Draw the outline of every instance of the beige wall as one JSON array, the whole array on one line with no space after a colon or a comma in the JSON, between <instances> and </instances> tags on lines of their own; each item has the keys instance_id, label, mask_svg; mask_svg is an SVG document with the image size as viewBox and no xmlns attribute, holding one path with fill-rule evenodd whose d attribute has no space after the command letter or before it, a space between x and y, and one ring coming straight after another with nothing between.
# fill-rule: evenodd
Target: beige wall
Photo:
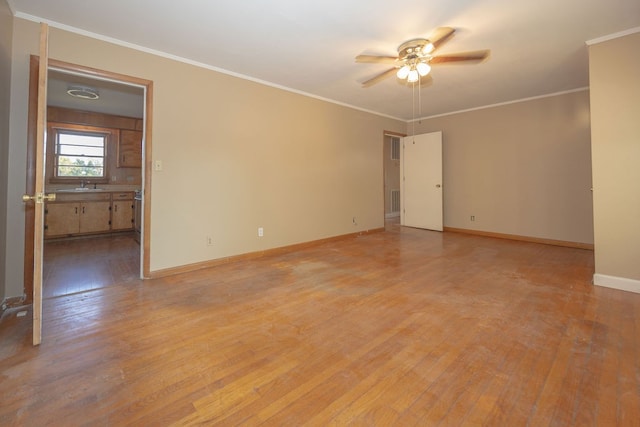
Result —
<instances>
[{"instance_id":1,"label":"beige wall","mask_svg":"<svg viewBox=\"0 0 640 427\"><path fill-rule=\"evenodd\" d=\"M593 243L589 106L589 92L583 90L575 92L428 119L415 124L416 134L437 131L443 131L443 160L444 226L449 227L588 244ZM469 220L473 214L475 221Z\"/></svg>"},{"instance_id":2,"label":"beige wall","mask_svg":"<svg viewBox=\"0 0 640 427\"><path fill-rule=\"evenodd\" d=\"M8 243L6 238L7 226L6 218L7 208L7 190L8 182L7 178L9 145L10 90L11 74L11 62L13 18L5 0L0 0L0 243L0 305L5 297L5 292L6 252L8 248Z\"/></svg>"},{"instance_id":3,"label":"beige wall","mask_svg":"<svg viewBox=\"0 0 640 427\"><path fill-rule=\"evenodd\" d=\"M596 274L594 280L597 284L610 285L620 282L640 292L640 83L640 33L637 33L592 45L589 49L590 74L594 201L595 257Z\"/></svg>"},{"instance_id":4,"label":"beige wall","mask_svg":"<svg viewBox=\"0 0 640 427\"><path fill-rule=\"evenodd\" d=\"M381 227L384 225L382 147L384 130L404 132L404 123L251 82L197 67L52 28L50 34L50 58L147 79L154 81L153 158L163 162L163 170L152 174L151 271ZM6 275L21 284L24 216L18 194L24 190L28 60L29 54L37 52L38 24L15 18L12 87L11 146L16 148L11 155L9 209L10 239L16 242L15 251L7 255L9 265L15 266ZM9 296L21 293L23 288L13 286L8 291ZM257 227L264 227L265 237L257 238ZM213 236L214 245L206 246L206 236Z\"/></svg>"}]
</instances>

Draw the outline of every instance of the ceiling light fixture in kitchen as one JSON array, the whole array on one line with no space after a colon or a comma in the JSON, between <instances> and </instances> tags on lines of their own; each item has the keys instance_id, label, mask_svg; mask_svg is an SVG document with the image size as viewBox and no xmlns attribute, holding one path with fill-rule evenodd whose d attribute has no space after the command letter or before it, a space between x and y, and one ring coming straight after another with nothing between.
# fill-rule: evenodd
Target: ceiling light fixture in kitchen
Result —
<instances>
[{"instance_id":1,"label":"ceiling light fixture in kitchen","mask_svg":"<svg viewBox=\"0 0 640 427\"><path fill-rule=\"evenodd\" d=\"M94 100L99 98L99 93L97 89L92 88L84 86L69 86L67 90L68 94L74 97L85 99Z\"/></svg>"}]
</instances>

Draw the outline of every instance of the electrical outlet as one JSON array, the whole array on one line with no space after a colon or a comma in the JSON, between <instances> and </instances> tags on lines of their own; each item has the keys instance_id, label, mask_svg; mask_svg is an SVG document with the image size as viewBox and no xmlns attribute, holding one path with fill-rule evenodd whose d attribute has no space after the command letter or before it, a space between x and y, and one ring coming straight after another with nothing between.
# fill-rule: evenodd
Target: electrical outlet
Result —
<instances>
[{"instance_id":1,"label":"electrical outlet","mask_svg":"<svg viewBox=\"0 0 640 427\"><path fill-rule=\"evenodd\" d=\"M475 215L471 215L470 217L470 221L475 221Z\"/></svg>"},{"instance_id":2,"label":"electrical outlet","mask_svg":"<svg viewBox=\"0 0 640 427\"><path fill-rule=\"evenodd\" d=\"M206 245L208 246L212 246L213 244L213 238L211 236L207 236L206 239Z\"/></svg>"},{"instance_id":3,"label":"electrical outlet","mask_svg":"<svg viewBox=\"0 0 640 427\"><path fill-rule=\"evenodd\" d=\"M258 237L263 237L264 235L264 231L263 227L258 227Z\"/></svg>"}]
</instances>

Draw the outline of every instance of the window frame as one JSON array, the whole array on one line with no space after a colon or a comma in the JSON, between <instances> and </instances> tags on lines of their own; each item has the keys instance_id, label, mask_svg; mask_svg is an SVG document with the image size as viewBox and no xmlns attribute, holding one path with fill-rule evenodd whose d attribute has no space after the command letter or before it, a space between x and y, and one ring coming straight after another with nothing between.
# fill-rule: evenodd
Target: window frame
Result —
<instances>
[{"instance_id":1,"label":"window frame","mask_svg":"<svg viewBox=\"0 0 640 427\"><path fill-rule=\"evenodd\" d=\"M117 131L113 129L94 126L70 124L68 123L49 123L47 131L47 147L46 166L50 171L49 183L70 184L78 184L82 182L94 184L104 184L109 182L110 171L109 167L110 163L111 148L116 141L117 135ZM103 177L78 177L58 176L57 161L58 155L56 151L58 138L59 133L67 133L93 135L99 135L104 137Z\"/></svg>"}]
</instances>

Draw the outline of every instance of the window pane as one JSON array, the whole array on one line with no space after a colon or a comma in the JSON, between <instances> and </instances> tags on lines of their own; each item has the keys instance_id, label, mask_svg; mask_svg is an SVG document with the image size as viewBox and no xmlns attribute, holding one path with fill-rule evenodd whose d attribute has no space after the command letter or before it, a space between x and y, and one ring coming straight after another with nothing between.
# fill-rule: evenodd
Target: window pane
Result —
<instances>
[{"instance_id":1,"label":"window pane","mask_svg":"<svg viewBox=\"0 0 640 427\"><path fill-rule=\"evenodd\" d=\"M59 145L59 155L78 155L97 156L102 157L104 154L104 149L101 147L77 146L73 145Z\"/></svg>"}]
</instances>

